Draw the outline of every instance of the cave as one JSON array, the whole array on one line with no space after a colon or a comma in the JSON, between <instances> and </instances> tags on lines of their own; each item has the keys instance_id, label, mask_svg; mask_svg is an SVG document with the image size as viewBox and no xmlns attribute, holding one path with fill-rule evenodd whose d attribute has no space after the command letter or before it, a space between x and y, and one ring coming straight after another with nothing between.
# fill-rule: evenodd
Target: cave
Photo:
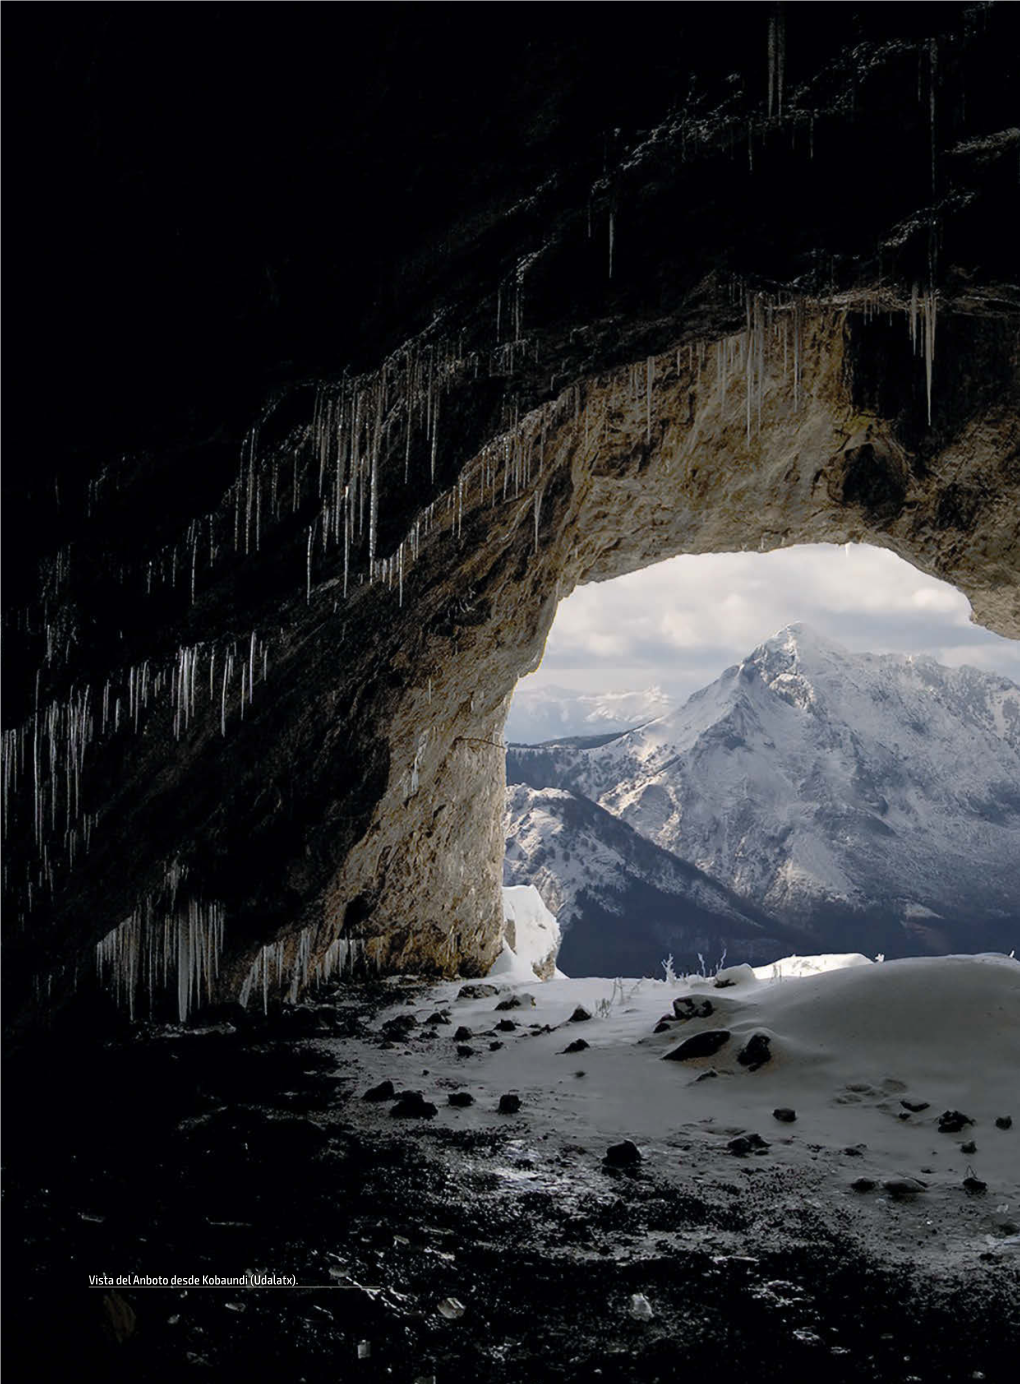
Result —
<instances>
[{"instance_id":1,"label":"cave","mask_svg":"<svg viewBox=\"0 0 1020 1384\"><path fill-rule=\"evenodd\" d=\"M557 602L579 583L603 580L674 554L866 539L959 586L989 629L1018 634L1015 316L1008 81L971 77L997 61L999 13L947 10L944 49L897 8L848 49L812 15L791 51L781 110L775 54L733 74L704 11L695 26L704 64L657 124L583 145L573 126L610 56L599 25L574 80L547 54L548 71L508 85L492 131L459 151L476 178L452 203L427 155L410 148L431 215L460 215L407 250L386 305L357 336L362 361L328 369L322 320L308 323L322 228L268 244L269 230L231 246L245 284L255 256L268 285L302 252L302 272L283 287L250 288L254 325L232 316L211 283L223 250L194 228L209 196L221 217L233 209L256 148L211 192L203 157L176 192L184 247L162 281L172 123L117 47L137 37L127 22L108 43L85 34L107 72L96 116L106 134L85 151L41 129L110 221L127 205L152 237L94 283L82 269L58 344L65 371L41 463L11 485L5 771L7 979L18 1015L65 995L105 937L111 965L163 970L162 956L132 962L130 935L196 918L209 963L187 955L205 1000L235 999L255 970L270 965L280 995L333 963L482 973L499 947L499 738L508 694L539 657ZM261 355L241 382L180 349L179 334L203 319L206 298L224 314L202 331L240 369L239 337ZM552 94L502 183L481 155L537 97L531 82ZM50 246L22 247L45 298L62 292L102 233L97 229L53 272ZM137 194L118 116L133 100L152 127ZM367 198L379 191L362 168L387 128L356 125L349 160ZM650 99L633 72L614 97L635 121ZM348 285L333 260L320 288L333 312ZM512 195L543 158L554 170L521 200ZM36 370L15 426L43 409ZM103 365L66 359L94 331ZM200 104L185 130L193 141L217 113ZM136 273L154 288L144 311L131 297ZM214 23L207 59L232 36ZM57 195L37 182L43 219ZM203 67L207 104L222 93ZM308 148L293 177L319 166ZM264 365L285 343L295 360ZM446 130L446 97L430 117Z\"/></svg>"},{"instance_id":2,"label":"cave","mask_svg":"<svg viewBox=\"0 0 1020 1384\"><path fill-rule=\"evenodd\" d=\"M965 593L981 625L1020 639L1020 530L1015 15L1008 5L874 6L608 6L503 26L495 42L482 7L363 7L356 41L333 7L204 7L193 14L81 6L51 26L34 6L9 15L10 98L21 119L9 160L12 324L5 507L4 914L7 1047L31 1052L51 1034L298 1004L324 984L401 975L483 978L501 950L505 715L516 681L537 665L559 601L580 584L603 581L678 554L865 542L887 548Z\"/></svg>"}]
</instances>

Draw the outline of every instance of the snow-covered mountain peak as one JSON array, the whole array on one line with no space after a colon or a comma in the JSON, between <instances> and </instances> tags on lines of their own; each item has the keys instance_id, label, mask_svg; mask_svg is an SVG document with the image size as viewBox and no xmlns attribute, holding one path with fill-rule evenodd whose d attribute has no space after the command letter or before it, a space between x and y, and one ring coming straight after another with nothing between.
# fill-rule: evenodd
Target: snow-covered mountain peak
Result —
<instances>
[{"instance_id":1,"label":"snow-covered mountain peak","mask_svg":"<svg viewBox=\"0 0 1020 1384\"><path fill-rule=\"evenodd\" d=\"M1020 689L1007 679L971 668L948 668L925 656L850 652L798 623L782 629L676 710L605 742L563 747L545 761L517 768L535 788L556 785L584 795L663 849L700 868L741 895L784 917L815 918L820 909L864 910L896 918L907 932L943 933L970 920L999 918L1010 946L1020 888ZM884 934L876 949L889 949Z\"/></svg>"}]
</instances>

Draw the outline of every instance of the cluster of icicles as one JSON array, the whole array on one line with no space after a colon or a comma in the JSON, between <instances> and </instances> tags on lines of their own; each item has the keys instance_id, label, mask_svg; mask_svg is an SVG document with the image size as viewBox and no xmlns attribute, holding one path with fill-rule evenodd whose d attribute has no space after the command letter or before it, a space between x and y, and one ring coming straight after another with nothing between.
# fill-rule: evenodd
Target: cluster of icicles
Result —
<instances>
[{"instance_id":1,"label":"cluster of icicles","mask_svg":"<svg viewBox=\"0 0 1020 1384\"><path fill-rule=\"evenodd\" d=\"M253 701L257 684L268 679L269 646L254 630L246 641L180 647L173 662L158 666L146 661L106 680L101 690L74 686L65 698L38 705L32 717L22 725L2 732L2 837L5 843L21 814L31 807L31 839L35 853L25 861L25 879L10 879L10 862L4 861L4 895L19 894L18 922L23 926L38 899L55 892L62 871L70 871L79 857L90 850L98 816L87 810L86 773L90 750L96 753L117 734L143 734L149 717L162 710L175 742L183 739L203 710L216 715L221 735L225 736L232 716L242 720Z\"/></svg>"},{"instance_id":2,"label":"cluster of icicles","mask_svg":"<svg viewBox=\"0 0 1020 1384\"><path fill-rule=\"evenodd\" d=\"M144 1004L149 1015L154 1013L158 996L176 991L177 1015L182 1024L197 1005L212 999L224 942L224 910L219 903L180 897L188 871L176 861L166 867L162 889L156 895L147 895L138 907L96 945L95 961L97 977L132 1020L140 1016Z\"/></svg>"},{"instance_id":3,"label":"cluster of icicles","mask_svg":"<svg viewBox=\"0 0 1020 1384\"><path fill-rule=\"evenodd\" d=\"M263 1011L267 1013L271 996L294 1003L309 986L323 984L352 975L365 966L369 959L369 945L359 939L338 938L331 943L316 962L312 962L313 929L309 927L302 930L295 939L277 941L261 948L242 985L238 997L239 1003L247 1009L254 995L261 995Z\"/></svg>"},{"instance_id":4,"label":"cluster of icicles","mask_svg":"<svg viewBox=\"0 0 1020 1384\"><path fill-rule=\"evenodd\" d=\"M315 506L306 534L303 593L306 604L315 599L317 565L330 569L324 588L383 585L403 604L408 573L430 535L442 531L459 540L473 511L528 499L535 552L540 546L547 436L570 412L583 423L583 455L594 461L609 430L609 409L591 410L578 383L524 415L507 388L501 430L462 471L454 485L422 509L389 556L380 557L380 520L396 487L420 485L419 462L423 447L433 488L439 469L444 397L454 388L486 375L511 380L516 369L538 363L538 344L524 335L525 282L543 247L520 258L494 293L495 342L487 349L464 352L464 337L438 334L436 324L395 352L372 374L318 385L308 447L264 448L259 441L278 399L271 400L244 440L237 475L215 510L191 521L182 536L136 568L122 568L120 580L150 594L158 587L185 588L193 605L221 562L259 554L270 526ZM137 734L154 701L170 703L174 741L186 734L199 714L216 715L222 736L235 707L242 718L268 668L268 648L253 632L249 644L183 646L170 666L144 663L98 689L74 687L65 699L39 705L26 725L3 732L3 834L7 838L12 817L31 810L35 856L19 881L3 880L18 891L18 921L23 927L39 893L56 889L55 876L89 849L98 821L84 806L82 779L90 744L126 728ZM747 445L761 425L765 393L778 379L778 353L798 411L803 399L803 336L809 306L802 300L782 300L734 285L745 306L745 331L721 341L687 347L687 369L698 386L714 349L715 386L724 412L729 389L742 386ZM616 170L593 185L588 209L599 198L607 212L609 277L613 278L621 177L670 146L718 143L720 129L741 124L690 109L656 129ZM66 547L42 566L39 606L15 613L19 630L45 632L45 667L70 656L71 637L60 622L62 602L72 583L72 551ZM781 19L770 20L768 122L796 127L808 120L812 158L815 113L785 100L785 36ZM934 289L915 285L907 311L911 343L924 358L928 414L931 422L937 298ZM644 396L646 442L651 443L656 384L669 374L670 357L651 357L630 371L630 394ZM109 975L128 975L115 956L131 957L130 935L141 928L145 905L104 939ZM273 946L260 953L246 989L281 982L283 960ZM116 468L110 468L88 485L85 510L90 517L117 486ZM139 941L136 955L151 955L206 956L205 944L168 941L152 948ZM918 62L927 62L934 177L936 49L925 43ZM189 925L195 937L215 934L215 906L195 905L199 912ZM408 795L417 791L427 732L401 785ZM355 943L337 942L325 953L341 971L355 955ZM876 305L892 315L906 306L890 300ZM746 122L749 158L753 166L752 122Z\"/></svg>"}]
</instances>

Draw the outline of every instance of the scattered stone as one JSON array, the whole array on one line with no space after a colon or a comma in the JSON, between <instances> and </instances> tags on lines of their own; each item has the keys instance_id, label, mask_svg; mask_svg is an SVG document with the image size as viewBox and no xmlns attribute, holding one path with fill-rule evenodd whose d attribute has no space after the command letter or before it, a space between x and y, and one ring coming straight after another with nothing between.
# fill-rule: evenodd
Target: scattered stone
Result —
<instances>
[{"instance_id":1,"label":"scattered stone","mask_svg":"<svg viewBox=\"0 0 1020 1384\"><path fill-rule=\"evenodd\" d=\"M925 1101L914 1102L902 1098L900 1103L906 1111L916 1114L922 1112L930 1107L930 1103Z\"/></svg>"},{"instance_id":2,"label":"scattered stone","mask_svg":"<svg viewBox=\"0 0 1020 1384\"><path fill-rule=\"evenodd\" d=\"M495 1040L489 1043L489 1051L496 1051L502 1049L504 1045L502 1041Z\"/></svg>"},{"instance_id":3,"label":"scattered stone","mask_svg":"<svg viewBox=\"0 0 1020 1384\"><path fill-rule=\"evenodd\" d=\"M730 1153L736 1156L744 1156L752 1152L758 1153L763 1152L769 1148L769 1144L755 1132L750 1134L741 1135L729 1140L727 1147Z\"/></svg>"},{"instance_id":4,"label":"scattered stone","mask_svg":"<svg viewBox=\"0 0 1020 1384\"><path fill-rule=\"evenodd\" d=\"M535 1007L535 1000L533 996L526 993L514 994L499 1003L495 1006L496 1011L505 1011L527 1007Z\"/></svg>"},{"instance_id":5,"label":"scattered stone","mask_svg":"<svg viewBox=\"0 0 1020 1384\"><path fill-rule=\"evenodd\" d=\"M770 1039L766 1034L757 1033L752 1036L744 1047L737 1055L737 1061L751 1071L756 1071L771 1060Z\"/></svg>"},{"instance_id":6,"label":"scattered stone","mask_svg":"<svg viewBox=\"0 0 1020 1384\"><path fill-rule=\"evenodd\" d=\"M727 977L717 977L714 982L714 988L720 989L724 988L728 988L734 985L734 979Z\"/></svg>"},{"instance_id":7,"label":"scattered stone","mask_svg":"<svg viewBox=\"0 0 1020 1384\"><path fill-rule=\"evenodd\" d=\"M437 1107L432 1103L425 1101L421 1093L416 1091L408 1091L401 1094L397 1102L391 1109L390 1115L396 1117L432 1119L437 1113Z\"/></svg>"},{"instance_id":8,"label":"scattered stone","mask_svg":"<svg viewBox=\"0 0 1020 1384\"><path fill-rule=\"evenodd\" d=\"M902 1111L897 1113L897 1118L902 1121L908 1121L910 1118L910 1112Z\"/></svg>"},{"instance_id":9,"label":"scattered stone","mask_svg":"<svg viewBox=\"0 0 1020 1384\"><path fill-rule=\"evenodd\" d=\"M945 1133L957 1133L962 1131L965 1126L974 1124L973 1119L957 1110L946 1110L939 1118L938 1131Z\"/></svg>"},{"instance_id":10,"label":"scattered stone","mask_svg":"<svg viewBox=\"0 0 1020 1384\"><path fill-rule=\"evenodd\" d=\"M908 1177L886 1179L883 1183L883 1187L886 1192L895 1197L913 1196L926 1190L927 1184L917 1179Z\"/></svg>"},{"instance_id":11,"label":"scattered stone","mask_svg":"<svg viewBox=\"0 0 1020 1384\"><path fill-rule=\"evenodd\" d=\"M458 1057L465 1058L470 1057L474 1055L474 1049L468 1045L462 1044L458 1044L456 1048L456 1054Z\"/></svg>"},{"instance_id":12,"label":"scattered stone","mask_svg":"<svg viewBox=\"0 0 1020 1384\"><path fill-rule=\"evenodd\" d=\"M569 1022L576 1023L591 1020L592 1016L590 1012L586 1010L583 1006L577 1006L570 1017Z\"/></svg>"},{"instance_id":13,"label":"scattered stone","mask_svg":"<svg viewBox=\"0 0 1020 1384\"><path fill-rule=\"evenodd\" d=\"M579 1038L571 1042L563 1051L566 1054L573 1054L587 1049L590 1045L583 1038Z\"/></svg>"},{"instance_id":14,"label":"scattered stone","mask_svg":"<svg viewBox=\"0 0 1020 1384\"><path fill-rule=\"evenodd\" d=\"M497 1023L496 1027L497 1031L506 1032L510 1032L516 1030L518 1026L514 1020L510 1019L503 1019Z\"/></svg>"},{"instance_id":15,"label":"scattered stone","mask_svg":"<svg viewBox=\"0 0 1020 1384\"><path fill-rule=\"evenodd\" d=\"M719 1073L714 1069L708 1069L696 1076L694 1084L711 1079L718 1079Z\"/></svg>"},{"instance_id":16,"label":"scattered stone","mask_svg":"<svg viewBox=\"0 0 1020 1384\"><path fill-rule=\"evenodd\" d=\"M469 1040L474 1037L472 1030L464 1025L460 1025L456 1030L453 1036L455 1041L458 1042Z\"/></svg>"},{"instance_id":17,"label":"scattered stone","mask_svg":"<svg viewBox=\"0 0 1020 1384\"><path fill-rule=\"evenodd\" d=\"M498 1113L505 1114L516 1114L521 1108L522 1103L520 1097L515 1094L508 1093L501 1096L499 1102L498 1109Z\"/></svg>"},{"instance_id":18,"label":"scattered stone","mask_svg":"<svg viewBox=\"0 0 1020 1384\"><path fill-rule=\"evenodd\" d=\"M792 1123L796 1121L796 1112L792 1108L786 1107L779 1107L773 1110L773 1115L776 1120L785 1123Z\"/></svg>"},{"instance_id":19,"label":"scattered stone","mask_svg":"<svg viewBox=\"0 0 1020 1384\"><path fill-rule=\"evenodd\" d=\"M861 1157L867 1148L867 1144L861 1144L854 1146L848 1146L844 1148L843 1152L845 1156ZM822 1147L818 1146L819 1150Z\"/></svg>"},{"instance_id":20,"label":"scattered stone","mask_svg":"<svg viewBox=\"0 0 1020 1384\"><path fill-rule=\"evenodd\" d=\"M457 1299L452 1297L448 1297L438 1304L438 1311L446 1320L457 1320L464 1316L466 1310L463 1304Z\"/></svg>"},{"instance_id":21,"label":"scattered stone","mask_svg":"<svg viewBox=\"0 0 1020 1384\"><path fill-rule=\"evenodd\" d=\"M382 1026L382 1032L393 1038L405 1037L410 1030L418 1026L418 1022L414 1015L409 1013L404 1013L384 1022Z\"/></svg>"},{"instance_id":22,"label":"scattered stone","mask_svg":"<svg viewBox=\"0 0 1020 1384\"><path fill-rule=\"evenodd\" d=\"M448 1094L448 1104L457 1107L468 1107L474 1103L474 1098L468 1091L456 1091Z\"/></svg>"},{"instance_id":23,"label":"scattered stone","mask_svg":"<svg viewBox=\"0 0 1020 1384\"><path fill-rule=\"evenodd\" d=\"M651 1304L644 1294L633 1294L630 1298L628 1313L635 1321L648 1322L653 1319L654 1314Z\"/></svg>"},{"instance_id":24,"label":"scattered stone","mask_svg":"<svg viewBox=\"0 0 1020 1384\"><path fill-rule=\"evenodd\" d=\"M976 1141L970 1140L960 1145L962 1153L970 1155L975 1154L977 1151Z\"/></svg>"},{"instance_id":25,"label":"scattered stone","mask_svg":"<svg viewBox=\"0 0 1020 1384\"><path fill-rule=\"evenodd\" d=\"M658 1022L653 1031L656 1034L670 1031L671 1026L670 1022L662 1020Z\"/></svg>"},{"instance_id":26,"label":"scattered stone","mask_svg":"<svg viewBox=\"0 0 1020 1384\"><path fill-rule=\"evenodd\" d=\"M575 1078L583 1078L586 1076L586 1072L583 1070L579 1070L574 1073Z\"/></svg>"},{"instance_id":27,"label":"scattered stone","mask_svg":"<svg viewBox=\"0 0 1020 1384\"><path fill-rule=\"evenodd\" d=\"M445 1012L436 1011L425 1021L427 1025L435 1026L442 1025L449 1025L452 1021L449 1014Z\"/></svg>"},{"instance_id":28,"label":"scattered stone","mask_svg":"<svg viewBox=\"0 0 1020 1384\"><path fill-rule=\"evenodd\" d=\"M385 1080L376 1086L366 1091L363 1095L362 1099L370 1101L381 1101L393 1098L395 1095L395 1088L391 1080Z\"/></svg>"},{"instance_id":29,"label":"scattered stone","mask_svg":"<svg viewBox=\"0 0 1020 1384\"><path fill-rule=\"evenodd\" d=\"M685 1061L714 1055L730 1040L731 1034L728 1030L705 1030L691 1036L674 1049L664 1055L664 1060Z\"/></svg>"},{"instance_id":30,"label":"scattered stone","mask_svg":"<svg viewBox=\"0 0 1020 1384\"><path fill-rule=\"evenodd\" d=\"M632 1167L643 1161L643 1156L637 1146L630 1140L625 1140L620 1143L608 1147L603 1161L606 1166L613 1167Z\"/></svg>"},{"instance_id":31,"label":"scattered stone","mask_svg":"<svg viewBox=\"0 0 1020 1384\"><path fill-rule=\"evenodd\" d=\"M987 1183L973 1175L969 1175L963 1181L962 1185L968 1193L974 1195L984 1193L987 1189Z\"/></svg>"},{"instance_id":32,"label":"scattered stone","mask_svg":"<svg viewBox=\"0 0 1020 1384\"><path fill-rule=\"evenodd\" d=\"M458 992L457 998L463 1000L479 1000L495 996L500 993L499 987L488 983L474 983L462 986Z\"/></svg>"},{"instance_id":33,"label":"scattered stone","mask_svg":"<svg viewBox=\"0 0 1020 1384\"><path fill-rule=\"evenodd\" d=\"M996 1118L995 1123L996 1127L1001 1130L1009 1130L1012 1126L1013 1122L1011 1116L1001 1116Z\"/></svg>"},{"instance_id":34,"label":"scattered stone","mask_svg":"<svg viewBox=\"0 0 1020 1384\"><path fill-rule=\"evenodd\" d=\"M677 1020L685 1021L696 1018L702 1018L711 1016L715 1010L711 1001L706 999L699 1003L689 996L675 998L673 1002L674 1016Z\"/></svg>"},{"instance_id":35,"label":"scattered stone","mask_svg":"<svg viewBox=\"0 0 1020 1384\"><path fill-rule=\"evenodd\" d=\"M864 1176L855 1179L850 1185L852 1189L859 1193L867 1193L875 1190L877 1184L875 1180Z\"/></svg>"}]
</instances>

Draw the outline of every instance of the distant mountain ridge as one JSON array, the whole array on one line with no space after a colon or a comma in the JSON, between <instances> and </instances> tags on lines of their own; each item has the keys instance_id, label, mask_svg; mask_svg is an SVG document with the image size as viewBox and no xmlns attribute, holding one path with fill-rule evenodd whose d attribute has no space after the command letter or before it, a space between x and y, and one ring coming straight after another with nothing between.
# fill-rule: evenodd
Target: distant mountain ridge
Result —
<instances>
[{"instance_id":1,"label":"distant mountain ridge","mask_svg":"<svg viewBox=\"0 0 1020 1384\"><path fill-rule=\"evenodd\" d=\"M534 689L523 682L515 692L505 729L506 739L511 742L537 743L573 737L617 733L661 717L676 707L676 700L658 686L633 691L590 693L548 685Z\"/></svg>"},{"instance_id":2,"label":"distant mountain ridge","mask_svg":"<svg viewBox=\"0 0 1020 1384\"><path fill-rule=\"evenodd\" d=\"M638 728L593 741L508 749L508 782L539 792L550 787L589 800L677 859L690 864L780 925L803 931L806 945L859 945L854 934L889 953L1011 947L1020 943L1020 690L1010 680L971 668L946 669L930 658L849 653L800 624L782 630L679 707ZM519 849L522 800L511 792L507 874L523 883Z\"/></svg>"}]
</instances>

